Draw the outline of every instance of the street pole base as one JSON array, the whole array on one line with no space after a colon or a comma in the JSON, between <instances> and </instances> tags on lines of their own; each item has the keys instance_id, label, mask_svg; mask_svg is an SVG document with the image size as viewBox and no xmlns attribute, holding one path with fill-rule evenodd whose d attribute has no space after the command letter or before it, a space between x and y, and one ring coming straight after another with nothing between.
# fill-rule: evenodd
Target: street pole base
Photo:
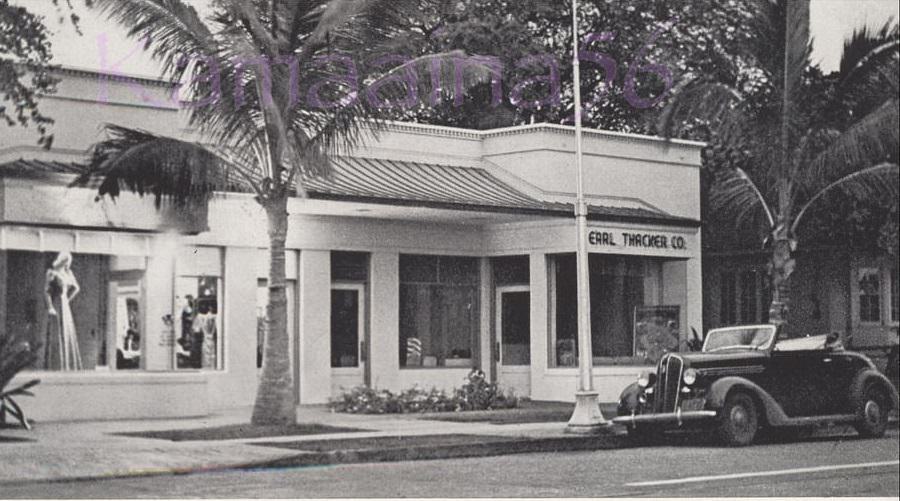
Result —
<instances>
[{"instance_id":1,"label":"street pole base","mask_svg":"<svg viewBox=\"0 0 900 501\"><path fill-rule=\"evenodd\" d=\"M573 413L568 423L565 431L568 433L583 434L600 434L608 431L611 423L605 420L600 409L599 402L598 393L594 391L580 391L576 393L576 405Z\"/></svg>"}]
</instances>

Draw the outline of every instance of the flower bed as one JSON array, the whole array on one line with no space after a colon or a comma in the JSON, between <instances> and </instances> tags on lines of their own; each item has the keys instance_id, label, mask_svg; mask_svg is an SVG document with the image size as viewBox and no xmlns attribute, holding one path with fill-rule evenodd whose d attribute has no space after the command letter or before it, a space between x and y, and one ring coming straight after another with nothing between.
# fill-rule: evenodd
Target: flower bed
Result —
<instances>
[{"instance_id":1,"label":"flower bed","mask_svg":"<svg viewBox=\"0 0 900 501\"><path fill-rule=\"evenodd\" d=\"M467 377L464 385L450 393L433 388L429 390L416 387L397 393L386 390L378 390L364 386L354 387L329 403L332 411L339 412L364 414L419 413L450 412L516 408L520 400L510 391L505 393L497 384L486 381L484 373L474 369Z\"/></svg>"}]
</instances>

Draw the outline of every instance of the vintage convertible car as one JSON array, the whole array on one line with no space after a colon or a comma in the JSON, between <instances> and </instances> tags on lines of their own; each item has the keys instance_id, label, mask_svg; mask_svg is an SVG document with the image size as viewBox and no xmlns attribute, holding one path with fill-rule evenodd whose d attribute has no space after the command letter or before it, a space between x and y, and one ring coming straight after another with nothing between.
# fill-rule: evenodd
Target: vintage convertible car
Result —
<instances>
[{"instance_id":1,"label":"vintage convertible car","mask_svg":"<svg viewBox=\"0 0 900 501\"><path fill-rule=\"evenodd\" d=\"M737 446L751 444L760 428L791 427L801 428L830 423L850 423L864 437L878 437L885 433L889 411L899 408L897 391L865 355L844 350L835 334L781 340L774 325L755 325L714 329L707 334L700 352L666 354L661 357L655 372L645 372L621 394L616 422L626 426L631 437L643 441L659 436L664 430L682 427L714 429L725 443Z\"/></svg>"}]
</instances>

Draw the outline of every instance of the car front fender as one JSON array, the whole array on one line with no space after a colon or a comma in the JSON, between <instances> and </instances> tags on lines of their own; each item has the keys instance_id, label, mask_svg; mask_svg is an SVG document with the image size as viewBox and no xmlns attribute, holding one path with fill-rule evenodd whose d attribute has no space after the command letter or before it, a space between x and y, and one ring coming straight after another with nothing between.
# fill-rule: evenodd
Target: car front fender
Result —
<instances>
[{"instance_id":1,"label":"car front fender","mask_svg":"<svg viewBox=\"0 0 900 501\"><path fill-rule=\"evenodd\" d=\"M638 400L639 397L643 391L641 387L635 382L627 386L622 392L619 399L618 410L618 415L628 415L639 412L641 406Z\"/></svg>"},{"instance_id":2,"label":"car front fender","mask_svg":"<svg viewBox=\"0 0 900 501\"><path fill-rule=\"evenodd\" d=\"M739 390L747 392L754 396L756 401L762 406L768 424L776 426L788 423L790 418L784 412L780 404L766 391L754 382L738 376L729 376L717 380L711 384L707 394L706 408L718 411L722 409L728 394L734 390Z\"/></svg>"},{"instance_id":3,"label":"car front fender","mask_svg":"<svg viewBox=\"0 0 900 501\"><path fill-rule=\"evenodd\" d=\"M874 369L863 369L856 374L851 385L850 394L852 401L858 405L854 405L858 413L861 412L863 401L865 388L870 384L878 384L882 386L890 396L893 410L900 408L900 401L897 390L886 376Z\"/></svg>"}]
</instances>

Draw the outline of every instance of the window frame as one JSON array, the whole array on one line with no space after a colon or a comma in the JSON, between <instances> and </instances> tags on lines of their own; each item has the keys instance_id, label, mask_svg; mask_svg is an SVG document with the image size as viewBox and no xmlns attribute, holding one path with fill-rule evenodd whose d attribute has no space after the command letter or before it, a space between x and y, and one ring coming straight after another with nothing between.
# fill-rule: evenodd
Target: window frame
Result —
<instances>
[{"instance_id":1,"label":"window frame","mask_svg":"<svg viewBox=\"0 0 900 501\"><path fill-rule=\"evenodd\" d=\"M459 360L469 360L469 365L463 366L446 365L446 360L453 359L445 353L438 356L437 365L432 366L404 364L402 359L398 359L398 369L402 371L411 370L450 370L469 369L479 365L481 328L480 316L484 306L481 296L482 280L477 256L445 254L429 254L401 253L398 265L398 327L401 332L403 328L402 303L402 290L404 286L423 286L429 288L429 294L433 294L436 289L471 289L475 316L473 323L475 334L470 336L467 348L470 354L469 358ZM472 260L475 272L473 275L474 281L470 283L443 282L442 277L445 272L441 260ZM434 281L425 281L417 280L403 281L404 272L402 266L404 257L416 260L433 259L435 264L435 276ZM398 351L407 347L400 345L404 338L399 334L398 339Z\"/></svg>"},{"instance_id":2,"label":"window frame","mask_svg":"<svg viewBox=\"0 0 900 501\"><path fill-rule=\"evenodd\" d=\"M855 299L856 307L856 319L860 325L867 325L872 326L884 324L885 312L884 304L885 296L884 283L881 266L858 266L856 269L855 285L856 291ZM864 273L870 276L874 276L878 281L876 289L877 293L877 299L875 303L878 309L878 319L863 319L863 289L861 285L862 278Z\"/></svg>"},{"instance_id":3,"label":"window frame","mask_svg":"<svg viewBox=\"0 0 900 501\"><path fill-rule=\"evenodd\" d=\"M225 307L224 302L224 279L223 275L196 274L185 272L177 274L174 278L173 289L173 318L176 325L173 336L174 340L171 353L172 370L178 372L190 371L213 372L227 372L224 320ZM200 367L178 367L178 351L177 346L178 340L183 334L180 330L182 309L179 308L179 282L184 279L196 280L198 288L200 278L210 278L216 280L216 303L217 307L216 320L216 368L210 368ZM199 298L199 294L195 298Z\"/></svg>"}]
</instances>

